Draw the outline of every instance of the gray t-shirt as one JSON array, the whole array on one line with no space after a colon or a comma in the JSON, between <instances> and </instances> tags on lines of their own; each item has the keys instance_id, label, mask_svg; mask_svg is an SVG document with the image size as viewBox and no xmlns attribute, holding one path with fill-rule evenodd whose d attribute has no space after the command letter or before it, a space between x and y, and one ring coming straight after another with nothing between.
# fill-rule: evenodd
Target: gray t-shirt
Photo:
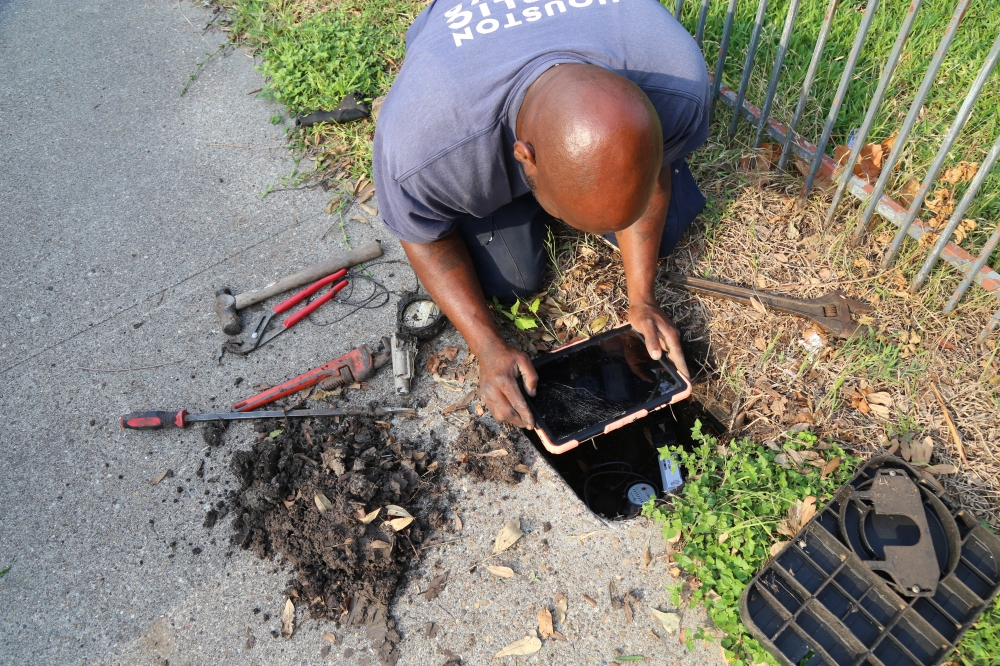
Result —
<instances>
[{"instance_id":1,"label":"gray t-shirt","mask_svg":"<svg viewBox=\"0 0 1000 666\"><path fill-rule=\"evenodd\" d=\"M590 63L615 71L637 84L650 99L660 118L664 140L664 165L680 159L703 143L708 135L708 76L702 55L688 32L655 0L436 0L419 15L406 35L406 60L382 107L374 138L374 177L383 221L395 236L413 243L429 243L448 235L462 216L484 217L529 190L512 155L517 112L527 88L544 71L557 63Z\"/></svg>"}]
</instances>

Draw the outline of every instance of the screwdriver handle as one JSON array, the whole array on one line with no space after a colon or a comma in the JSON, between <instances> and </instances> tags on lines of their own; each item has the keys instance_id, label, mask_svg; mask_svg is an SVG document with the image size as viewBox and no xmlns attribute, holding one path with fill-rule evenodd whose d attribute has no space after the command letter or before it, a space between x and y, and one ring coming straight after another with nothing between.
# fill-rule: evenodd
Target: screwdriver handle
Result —
<instances>
[{"instance_id":1,"label":"screwdriver handle","mask_svg":"<svg viewBox=\"0 0 1000 666\"><path fill-rule=\"evenodd\" d=\"M175 427L185 428L185 418L189 412L183 409L176 411L156 411L134 412L121 417L120 424L122 428L141 430L156 430Z\"/></svg>"}]
</instances>

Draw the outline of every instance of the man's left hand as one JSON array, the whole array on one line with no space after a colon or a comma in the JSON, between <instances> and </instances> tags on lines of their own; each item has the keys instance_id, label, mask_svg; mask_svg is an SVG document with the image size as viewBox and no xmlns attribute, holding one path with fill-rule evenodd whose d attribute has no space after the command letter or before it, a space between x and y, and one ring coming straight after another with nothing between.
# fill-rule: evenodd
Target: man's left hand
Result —
<instances>
[{"instance_id":1,"label":"man's left hand","mask_svg":"<svg viewBox=\"0 0 1000 666\"><path fill-rule=\"evenodd\" d=\"M687 398L692 392L690 377L681 345L679 332L657 303L639 302L632 304L629 310L629 322L635 330L644 337L649 356L655 360L660 358L665 351L681 376L686 380L688 387L671 400L671 404Z\"/></svg>"}]
</instances>

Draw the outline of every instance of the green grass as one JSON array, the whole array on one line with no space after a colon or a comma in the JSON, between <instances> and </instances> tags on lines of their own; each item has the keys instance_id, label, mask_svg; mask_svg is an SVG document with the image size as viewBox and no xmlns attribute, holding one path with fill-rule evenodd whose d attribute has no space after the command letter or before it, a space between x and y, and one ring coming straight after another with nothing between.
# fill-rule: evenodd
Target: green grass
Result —
<instances>
[{"instance_id":1,"label":"green grass","mask_svg":"<svg viewBox=\"0 0 1000 666\"><path fill-rule=\"evenodd\" d=\"M833 445L822 453L827 460L839 455L842 460L840 466L824 479L815 467L804 474L778 465L773 460L778 453L747 439L729 442L724 451L719 449L717 440L702 433L697 422L692 434L698 444L690 453L679 447L660 449L661 455L669 456L684 468L686 482L679 494L667 505L650 502L642 511L662 526L665 539L680 537L681 550L672 557L684 573L699 580L702 585L691 595L691 604L703 602L710 620L727 635L721 642L733 666L775 662L749 633L739 618L739 600L744 588L769 558L772 544L788 538L777 535L776 527L796 501L814 496L820 509L852 475L859 461ZM785 447L797 450L812 449L817 442L811 433L803 432L785 442ZM681 603L682 583L672 589L675 606ZM692 638L707 638L703 633Z\"/></svg>"},{"instance_id":2,"label":"green grass","mask_svg":"<svg viewBox=\"0 0 1000 666\"><path fill-rule=\"evenodd\" d=\"M0 579L1 579L8 573L9 573L13 565L14 561L15 560L11 560L11 562L9 565L2 569L0 569Z\"/></svg>"},{"instance_id":3,"label":"green grass","mask_svg":"<svg viewBox=\"0 0 1000 666\"><path fill-rule=\"evenodd\" d=\"M998 597L973 626L963 637L959 645L954 651L949 658L962 666L978 666L995 663L1000 653L1000 597Z\"/></svg>"},{"instance_id":4,"label":"green grass","mask_svg":"<svg viewBox=\"0 0 1000 666\"><path fill-rule=\"evenodd\" d=\"M405 32L424 4L411 0L347 0L343 2L318 2L302 0L222 0L229 7L233 37L261 54L262 63L259 67L267 82L263 95L287 107L290 115L333 109L348 93L358 92L369 102L387 92L403 60ZM348 170L357 175L371 175L371 141L375 123L365 120L342 126L321 124L297 133L293 139L294 147L301 152L317 146L339 144L349 159Z\"/></svg>"},{"instance_id":5,"label":"green grass","mask_svg":"<svg viewBox=\"0 0 1000 666\"><path fill-rule=\"evenodd\" d=\"M921 181L1000 28L1000 16L987 0L975 0L958 30L925 104L926 113L915 125L888 188L892 195L911 177ZM901 125L954 7L954 3L924 0L879 113L876 117L867 141L881 142ZM831 137L830 154L836 144L845 144L850 130L860 126L910 0L883 0L876 12L868 38ZM813 141L819 138L866 3L862 0L844 0L839 7L799 132ZM827 4L827 0L804 0L798 15L775 98L772 117L787 124L793 114ZM1000 68L994 70L945 166L964 160L980 163L1000 131ZM747 95L748 101L761 107L789 0L774 0L768 6L765 25ZM741 2L722 81L734 90L738 88L753 25L757 2ZM994 169L966 217L990 220L974 232L972 244L977 246L989 233L1000 211L1000 169ZM715 70L727 2L714 0L710 7L703 48L710 71ZM700 3L692 0L685 3L681 21L693 34ZM719 107L722 117L732 112L726 107ZM967 184L961 184L956 195L957 200ZM743 123L741 132L751 132L751 128Z\"/></svg>"}]
</instances>

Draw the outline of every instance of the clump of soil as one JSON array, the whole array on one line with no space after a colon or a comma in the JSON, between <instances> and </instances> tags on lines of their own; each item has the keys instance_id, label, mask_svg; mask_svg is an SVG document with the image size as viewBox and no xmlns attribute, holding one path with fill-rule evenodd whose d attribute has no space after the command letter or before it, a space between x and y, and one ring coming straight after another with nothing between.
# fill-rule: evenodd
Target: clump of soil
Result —
<instances>
[{"instance_id":1,"label":"clump of soil","mask_svg":"<svg viewBox=\"0 0 1000 666\"><path fill-rule=\"evenodd\" d=\"M267 559L278 553L294 566L296 576L286 591L297 607L307 604L313 617L329 618L342 625L365 627L383 664L394 664L399 656L396 646L400 638L388 608L404 575L431 530L443 524L438 465L406 443L398 442L372 419L350 418L297 422L271 421L258 423L258 440L251 450L234 453L230 466L241 484L230 500L235 514L232 542ZM414 518L407 524L396 523L397 530L387 521L399 518L400 508ZM367 523L361 520L376 510L380 512Z\"/></svg>"},{"instance_id":2,"label":"clump of soil","mask_svg":"<svg viewBox=\"0 0 1000 666\"><path fill-rule=\"evenodd\" d=\"M520 452L507 431L502 428L495 435L481 420L473 420L460 432L455 443L459 460L459 470L479 481L487 480L504 482L510 485L517 484L529 469L524 465Z\"/></svg>"}]
</instances>

